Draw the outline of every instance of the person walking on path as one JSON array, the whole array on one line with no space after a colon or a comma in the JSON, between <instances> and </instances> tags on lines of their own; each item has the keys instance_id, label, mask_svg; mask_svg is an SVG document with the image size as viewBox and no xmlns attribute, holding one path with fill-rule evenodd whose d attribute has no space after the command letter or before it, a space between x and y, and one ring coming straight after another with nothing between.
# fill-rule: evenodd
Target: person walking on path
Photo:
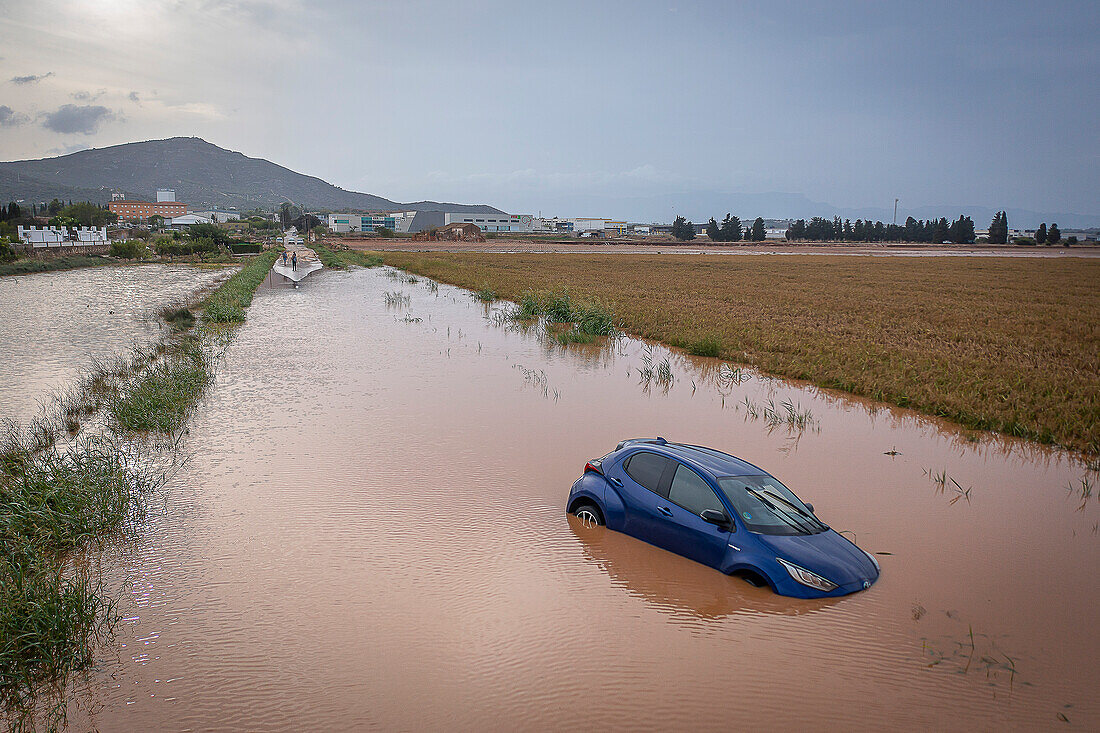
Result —
<instances>
[{"instance_id":1,"label":"person walking on path","mask_svg":"<svg viewBox=\"0 0 1100 733\"><path fill-rule=\"evenodd\" d=\"M292 269L296 270L297 266L297 254L298 253L294 252L291 259L292 265Z\"/></svg>"},{"instance_id":2,"label":"person walking on path","mask_svg":"<svg viewBox=\"0 0 1100 733\"><path fill-rule=\"evenodd\" d=\"M282 254L282 264L284 267L287 263L287 253L285 250Z\"/></svg>"}]
</instances>

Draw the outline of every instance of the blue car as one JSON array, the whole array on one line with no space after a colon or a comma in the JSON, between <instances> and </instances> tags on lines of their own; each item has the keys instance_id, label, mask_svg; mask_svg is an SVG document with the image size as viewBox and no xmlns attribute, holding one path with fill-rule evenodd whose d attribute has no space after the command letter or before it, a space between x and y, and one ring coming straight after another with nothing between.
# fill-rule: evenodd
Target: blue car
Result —
<instances>
[{"instance_id":1,"label":"blue car","mask_svg":"<svg viewBox=\"0 0 1100 733\"><path fill-rule=\"evenodd\" d=\"M758 585L767 585L776 593L801 599L839 596L870 588L881 572L876 559L815 517L813 506L803 502L776 479L758 467L723 452L699 446L672 443L660 438L625 440L603 458L587 462L583 475L572 485L566 508L586 525L604 525Z\"/></svg>"}]
</instances>

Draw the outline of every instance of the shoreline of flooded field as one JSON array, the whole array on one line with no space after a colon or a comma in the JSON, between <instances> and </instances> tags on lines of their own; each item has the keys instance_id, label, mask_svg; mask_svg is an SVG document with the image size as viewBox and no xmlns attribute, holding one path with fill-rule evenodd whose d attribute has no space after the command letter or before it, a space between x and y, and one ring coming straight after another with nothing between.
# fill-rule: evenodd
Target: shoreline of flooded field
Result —
<instances>
[{"instance_id":1,"label":"shoreline of flooded field","mask_svg":"<svg viewBox=\"0 0 1100 733\"><path fill-rule=\"evenodd\" d=\"M134 346L149 345L163 334L156 316L158 309L193 299L199 292L212 287L229 276L233 269L210 270L184 265L145 265L139 268L131 266L105 266L0 277L0 304L6 316L0 322L0 343L7 344L6 361L0 373L0 402L3 406L2 418L23 422L33 417L51 397L71 387L83 369L89 368L93 362L111 360Z\"/></svg>"},{"instance_id":2,"label":"shoreline of flooded field","mask_svg":"<svg viewBox=\"0 0 1100 733\"><path fill-rule=\"evenodd\" d=\"M262 286L187 439L192 456L135 542L112 553L104 579L122 595L119 633L70 704L73 727L256 729L363 727L556 728L576 724L656 729L681 724L684 714L734 690L754 703L736 717L748 725L807 725L1031 728L1066 718L1084 726L1100 719L1087 670L1100 645L1092 628L1100 500L1069 490L1089 473L1075 456L1028 443L957 430L915 413L797 385L627 338L600 344L562 346L537 329L509 323L457 288L378 269L321 273L295 291L271 281ZM568 487L584 466L623 438L654 434L729 451L772 472L883 564L882 579L866 592L821 602L786 599L617 533L583 528L563 512ZM726 720L698 721L695 728L729 727Z\"/></svg>"}]
</instances>

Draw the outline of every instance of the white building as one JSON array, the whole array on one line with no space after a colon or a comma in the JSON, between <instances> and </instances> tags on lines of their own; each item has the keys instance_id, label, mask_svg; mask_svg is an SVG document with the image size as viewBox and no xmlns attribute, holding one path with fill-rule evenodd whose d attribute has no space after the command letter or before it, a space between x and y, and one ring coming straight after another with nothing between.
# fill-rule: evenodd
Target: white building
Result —
<instances>
[{"instance_id":1,"label":"white building","mask_svg":"<svg viewBox=\"0 0 1100 733\"><path fill-rule=\"evenodd\" d=\"M444 225L459 223L471 223L476 225L484 232L533 232L534 218L530 215L488 214L461 212L444 214Z\"/></svg>"},{"instance_id":2,"label":"white building","mask_svg":"<svg viewBox=\"0 0 1100 733\"><path fill-rule=\"evenodd\" d=\"M209 219L217 223L225 223L232 220L241 220L241 215L238 211L213 209L212 210L192 212L198 216Z\"/></svg>"},{"instance_id":3,"label":"white building","mask_svg":"<svg viewBox=\"0 0 1100 733\"><path fill-rule=\"evenodd\" d=\"M168 226L175 228L190 226L196 224L213 224L213 219L192 213L174 217L168 221Z\"/></svg>"},{"instance_id":4,"label":"white building","mask_svg":"<svg viewBox=\"0 0 1100 733\"><path fill-rule=\"evenodd\" d=\"M16 231L20 242L35 248L43 248L82 245L80 246L108 244L106 228L83 227L70 229L59 227L38 228L18 226Z\"/></svg>"},{"instance_id":5,"label":"white building","mask_svg":"<svg viewBox=\"0 0 1100 733\"><path fill-rule=\"evenodd\" d=\"M176 202L175 191L171 189L158 189L156 193L156 199L157 203L170 202Z\"/></svg>"}]
</instances>

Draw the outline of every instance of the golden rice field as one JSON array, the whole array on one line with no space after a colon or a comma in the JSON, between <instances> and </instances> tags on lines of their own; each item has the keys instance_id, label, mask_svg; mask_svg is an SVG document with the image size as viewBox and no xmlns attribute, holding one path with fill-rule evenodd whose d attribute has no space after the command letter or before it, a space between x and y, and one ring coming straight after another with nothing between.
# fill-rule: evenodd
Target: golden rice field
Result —
<instances>
[{"instance_id":1,"label":"golden rice field","mask_svg":"<svg viewBox=\"0 0 1100 733\"><path fill-rule=\"evenodd\" d=\"M384 252L384 263L473 290L493 290L501 297L518 301L525 291L567 289L575 299L600 301L610 306L626 332L754 367L770 374L804 380L951 419L970 428L987 429L1096 454L1100 453L1100 261L1081 258L850 257L810 255L758 256L617 254L533 254Z\"/></svg>"}]
</instances>

